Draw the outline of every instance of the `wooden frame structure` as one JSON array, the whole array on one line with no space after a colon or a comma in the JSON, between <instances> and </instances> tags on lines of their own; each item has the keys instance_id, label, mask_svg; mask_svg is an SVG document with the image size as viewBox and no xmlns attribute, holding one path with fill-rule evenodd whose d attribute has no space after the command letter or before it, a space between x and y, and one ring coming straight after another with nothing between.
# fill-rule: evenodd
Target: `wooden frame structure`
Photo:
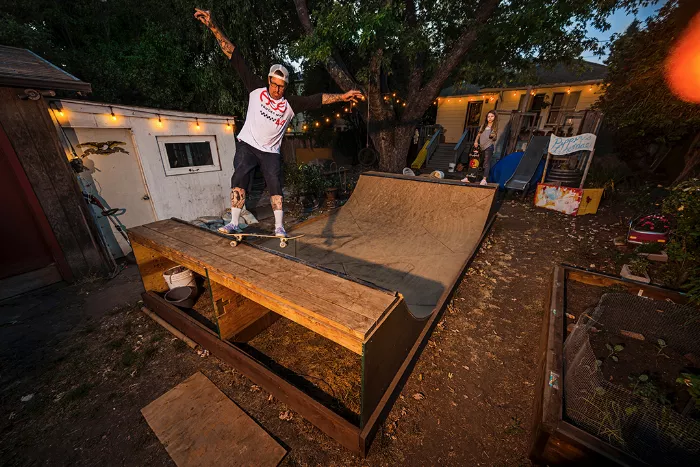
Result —
<instances>
[{"instance_id":1,"label":"wooden frame structure","mask_svg":"<svg viewBox=\"0 0 700 467\"><path fill-rule=\"evenodd\" d=\"M258 384L349 450L365 456L372 440L395 400L461 276L443 293L434 313L424 319L417 319L410 312L402 295L328 269L258 246L242 244L232 250L229 244L231 238L173 219L129 229L129 235L145 289L143 300L150 309L178 330ZM352 423L284 379L236 345L251 339L271 325L281 315L356 353L362 360L362 386L359 425ZM161 273L176 264L183 265L204 277L208 284L216 316L216 331L205 326L183 311L167 303L160 294L168 289ZM482 240L493 221L493 216L481 236ZM465 270L472 256L464 264Z\"/></svg>"},{"instance_id":2,"label":"wooden frame structure","mask_svg":"<svg viewBox=\"0 0 700 467\"><path fill-rule=\"evenodd\" d=\"M539 354L540 361L538 369L532 425L532 434L530 446L530 458L536 463L553 466L558 465L597 465L646 466L645 462L607 443L593 435L575 426L564 419L564 386L566 378L563 359L563 349L566 332L566 284L568 280L599 287L622 287L632 294L660 300L669 299L676 303L688 303L687 297L683 293L566 265L561 265L553 268L552 281L545 304L544 315Z\"/></svg>"}]
</instances>

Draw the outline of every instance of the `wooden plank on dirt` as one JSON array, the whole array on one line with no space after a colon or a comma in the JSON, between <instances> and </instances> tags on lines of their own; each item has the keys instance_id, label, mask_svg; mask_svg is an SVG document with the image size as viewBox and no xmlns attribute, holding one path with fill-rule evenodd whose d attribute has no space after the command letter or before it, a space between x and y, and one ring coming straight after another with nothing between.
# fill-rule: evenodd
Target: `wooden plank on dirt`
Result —
<instances>
[{"instance_id":1,"label":"wooden plank on dirt","mask_svg":"<svg viewBox=\"0 0 700 467\"><path fill-rule=\"evenodd\" d=\"M245 352L225 341L220 340L216 334L153 292L143 292L142 297L147 307L178 330L192 339L213 355L234 367L252 381L266 390L283 403L288 405L303 417L352 452L363 452L360 447L360 429L351 423L272 372L261 363Z\"/></svg>"},{"instance_id":2,"label":"wooden plank on dirt","mask_svg":"<svg viewBox=\"0 0 700 467\"><path fill-rule=\"evenodd\" d=\"M286 455L286 450L252 419L222 392L206 376L198 372L145 407L141 411L146 420L173 460L180 467L209 466L249 466L276 467Z\"/></svg>"}]
</instances>

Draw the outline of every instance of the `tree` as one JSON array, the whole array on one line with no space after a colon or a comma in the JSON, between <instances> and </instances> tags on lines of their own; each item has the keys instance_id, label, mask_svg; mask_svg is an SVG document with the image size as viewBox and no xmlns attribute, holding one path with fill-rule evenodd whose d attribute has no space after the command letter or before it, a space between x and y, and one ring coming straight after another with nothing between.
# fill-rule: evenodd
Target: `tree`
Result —
<instances>
[{"instance_id":1,"label":"tree","mask_svg":"<svg viewBox=\"0 0 700 467\"><path fill-rule=\"evenodd\" d=\"M605 18L617 8L632 9L651 2L642 0L482 0L478 2L459 0L437 2L416 0L393 1L364 0L360 2L345 0L329 2L314 0L294 0L297 14L305 35L292 49L293 57L323 64L341 90L362 89L368 98L371 137L380 154L380 170L399 172L403 166L414 127L436 98L442 86L450 77L465 76L481 84L496 80L493 76L504 75L534 61L545 64L573 60L585 50L600 51L600 45L585 34L591 24L603 30L609 27ZM394 92L402 96L406 106L397 107L384 100L384 95ZM481 69L491 72L484 77L475 76Z\"/></svg>"},{"instance_id":2,"label":"tree","mask_svg":"<svg viewBox=\"0 0 700 467\"><path fill-rule=\"evenodd\" d=\"M617 130L616 140L622 152L634 156L654 144L660 144L662 155L690 142L685 157L685 167L677 179L677 183L689 177L700 164L700 106L682 101L672 94L664 79L664 63L674 43L694 14L700 10L700 5L694 0L671 0L661 8L657 15L648 19L644 25L635 22L613 42L608 62L609 72L604 84L604 93L596 105L605 113L605 122Z\"/></svg>"},{"instance_id":3,"label":"tree","mask_svg":"<svg viewBox=\"0 0 700 467\"><path fill-rule=\"evenodd\" d=\"M0 44L27 48L93 85L93 93L88 98L107 102L243 116L248 95L225 59L212 35L193 18L194 8L190 0L101 0L74 0L67 2L52 0L4 0L0 5ZM218 12L217 19L225 30L235 34L236 42L254 69L260 72L274 63L283 61L288 54L286 45L299 38L301 33L293 5L286 0L251 1L209 0L206 6Z\"/></svg>"}]
</instances>

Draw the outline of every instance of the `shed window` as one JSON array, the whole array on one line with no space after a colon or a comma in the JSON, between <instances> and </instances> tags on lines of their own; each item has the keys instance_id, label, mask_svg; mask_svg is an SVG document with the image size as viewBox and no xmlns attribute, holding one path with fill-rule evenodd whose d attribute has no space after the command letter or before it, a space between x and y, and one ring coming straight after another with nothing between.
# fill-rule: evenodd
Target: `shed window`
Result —
<instances>
[{"instance_id":1,"label":"shed window","mask_svg":"<svg viewBox=\"0 0 700 467\"><path fill-rule=\"evenodd\" d=\"M216 144L216 140L215 136L169 136L165 137L158 137L158 143L166 175L174 175L189 174L221 170Z\"/></svg>"}]
</instances>

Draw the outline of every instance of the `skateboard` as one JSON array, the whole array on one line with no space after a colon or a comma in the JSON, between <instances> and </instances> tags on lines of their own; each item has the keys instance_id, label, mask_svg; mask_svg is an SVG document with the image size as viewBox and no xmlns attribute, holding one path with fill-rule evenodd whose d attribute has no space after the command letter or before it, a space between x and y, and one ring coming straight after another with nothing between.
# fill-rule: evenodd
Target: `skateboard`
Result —
<instances>
[{"instance_id":1,"label":"skateboard","mask_svg":"<svg viewBox=\"0 0 700 467\"><path fill-rule=\"evenodd\" d=\"M245 237L271 238L280 240L280 248L285 248L290 240L294 240L305 236L303 235L292 236L284 237L280 237L273 235L260 234L252 233L237 233L235 234L223 234L235 238L230 243L231 247L235 247L244 240L244 236Z\"/></svg>"},{"instance_id":2,"label":"skateboard","mask_svg":"<svg viewBox=\"0 0 700 467\"><path fill-rule=\"evenodd\" d=\"M474 148L472 152L470 153L469 158L467 174L466 173L467 178L476 180L479 178L480 166L481 166L480 161L480 152L478 148Z\"/></svg>"}]
</instances>

